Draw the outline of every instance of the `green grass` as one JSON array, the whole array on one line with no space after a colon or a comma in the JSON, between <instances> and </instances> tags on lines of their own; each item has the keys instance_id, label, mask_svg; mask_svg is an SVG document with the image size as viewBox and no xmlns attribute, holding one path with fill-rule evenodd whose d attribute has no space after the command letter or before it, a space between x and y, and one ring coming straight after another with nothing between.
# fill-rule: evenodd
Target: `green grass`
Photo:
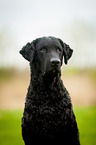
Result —
<instances>
[{"instance_id":1,"label":"green grass","mask_svg":"<svg viewBox=\"0 0 96 145\"><path fill-rule=\"evenodd\" d=\"M78 124L80 135L80 139L81 145L95 145L96 143L96 107L91 107L85 108L87 107L83 108L85 107L81 108L76 108L74 109Z\"/></svg>"},{"instance_id":2,"label":"green grass","mask_svg":"<svg viewBox=\"0 0 96 145\"><path fill-rule=\"evenodd\" d=\"M21 123L22 111L18 110L19 111L0 111L0 145L24 145L21 134Z\"/></svg>"},{"instance_id":3,"label":"green grass","mask_svg":"<svg viewBox=\"0 0 96 145\"><path fill-rule=\"evenodd\" d=\"M11 111L2 111L1 109L0 114L0 145L24 145L21 134L21 122L22 112L21 110ZM75 107L74 109L76 117L78 124L80 135L80 137L81 145L95 145L96 143L96 107L86 107L88 108Z\"/></svg>"}]
</instances>

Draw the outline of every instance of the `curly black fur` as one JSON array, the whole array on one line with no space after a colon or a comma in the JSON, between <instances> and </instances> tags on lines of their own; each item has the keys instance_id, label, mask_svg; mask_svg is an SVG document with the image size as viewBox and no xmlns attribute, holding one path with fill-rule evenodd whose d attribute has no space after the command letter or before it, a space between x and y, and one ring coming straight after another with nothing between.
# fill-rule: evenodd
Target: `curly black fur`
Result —
<instances>
[{"instance_id":1,"label":"curly black fur","mask_svg":"<svg viewBox=\"0 0 96 145\"><path fill-rule=\"evenodd\" d=\"M26 145L42 144L43 145L59 144L70 145L80 145L78 129L74 113L73 111L70 97L66 89L63 84L63 83L61 79L61 75L60 71L55 71L55 74L51 71L48 72L44 74L39 72L35 73L33 69L32 70L32 65L30 62L31 70L31 77L30 84L28 90L28 94L27 92L25 107L23 116L22 121L22 134Z\"/></svg>"}]
</instances>

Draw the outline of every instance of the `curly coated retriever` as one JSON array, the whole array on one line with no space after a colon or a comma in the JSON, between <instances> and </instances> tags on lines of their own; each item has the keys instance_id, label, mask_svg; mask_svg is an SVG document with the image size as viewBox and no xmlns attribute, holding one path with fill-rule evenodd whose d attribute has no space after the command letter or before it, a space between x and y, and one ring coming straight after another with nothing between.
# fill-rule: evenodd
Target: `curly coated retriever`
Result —
<instances>
[{"instance_id":1,"label":"curly coated retriever","mask_svg":"<svg viewBox=\"0 0 96 145\"><path fill-rule=\"evenodd\" d=\"M72 106L70 97L61 79L61 68L63 61L63 55L64 57L64 61L66 65L68 61L72 55L73 50L65 43L60 39L59 38L51 37L43 37L32 41L31 43L27 43L26 46L24 46L20 52L24 58L30 62L31 76L30 83L27 94L24 112L22 120L22 134L25 144L26 145L33 145L37 144L48 145L56 145L54 144L62 145L60 144L67 145L80 145L79 138L79 134L77 125L75 117Z\"/></svg>"}]
</instances>

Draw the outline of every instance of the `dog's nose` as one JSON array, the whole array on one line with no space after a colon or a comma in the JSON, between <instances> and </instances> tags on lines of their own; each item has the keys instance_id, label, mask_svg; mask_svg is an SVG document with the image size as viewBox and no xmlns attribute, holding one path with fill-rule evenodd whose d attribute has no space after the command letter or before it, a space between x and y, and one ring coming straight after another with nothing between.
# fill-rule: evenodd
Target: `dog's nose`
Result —
<instances>
[{"instance_id":1,"label":"dog's nose","mask_svg":"<svg viewBox=\"0 0 96 145\"><path fill-rule=\"evenodd\" d=\"M60 59L56 58L51 58L50 61L51 65L56 66L60 64L61 63Z\"/></svg>"}]
</instances>

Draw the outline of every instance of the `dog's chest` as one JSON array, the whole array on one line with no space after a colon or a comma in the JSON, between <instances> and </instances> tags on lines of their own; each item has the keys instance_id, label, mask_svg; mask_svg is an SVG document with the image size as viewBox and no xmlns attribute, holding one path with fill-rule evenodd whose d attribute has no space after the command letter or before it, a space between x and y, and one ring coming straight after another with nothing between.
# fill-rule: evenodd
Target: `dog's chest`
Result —
<instances>
[{"instance_id":1,"label":"dog's chest","mask_svg":"<svg viewBox=\"0 0 96 145\"><path fill-rule=\"evenodd\" d=\"M28 99L26 103L25 111L26 113L26 110L30 110L31 111L27 111L29 118L30 118L29 121L30 119L32 123L33 120L33 123L38 122L45 123L45 122L49 124L53 122L56 124L57 122L57 124L61 122L62 122L63 118L64 120L66 116L66 113L69 113L67 112L65 112L67 105L68 107L68 103L65 97L64 99L64 96L60 96L60 93L57 97L57 94L54 93L54 96L53 94L47 95L49 94L43 94L43 97L42 94L39 94L39 96L34 96L33 99Z\"/></svg>"},{"instance_id":2,"label":"dog's chest","mask_svg":"<svg viewBox=\"0 0 96 145\"><path fill-rule=\"evenodd\" d=\"M59 89L52 90L52 89L49 91L43 91L38 93L38 91L36 92L31 94L30 98L31 99L27 98L25 107L24 116L25 119L28 126L36 133L36 132L45 133L50 132L47 130L53 131L51 130L55 130L55 131L60 129L60 130L67 125L67 121L70 116L70 111L69 111L71 106L70 105L70 101L67 100L69 99L65 97L65 92L61 91L59 91L58 90ZM69 106L69 109L65 109L68 108ZM57 90L58 91L58 92L57 94Z\"/></svg>"}]
</instances>

